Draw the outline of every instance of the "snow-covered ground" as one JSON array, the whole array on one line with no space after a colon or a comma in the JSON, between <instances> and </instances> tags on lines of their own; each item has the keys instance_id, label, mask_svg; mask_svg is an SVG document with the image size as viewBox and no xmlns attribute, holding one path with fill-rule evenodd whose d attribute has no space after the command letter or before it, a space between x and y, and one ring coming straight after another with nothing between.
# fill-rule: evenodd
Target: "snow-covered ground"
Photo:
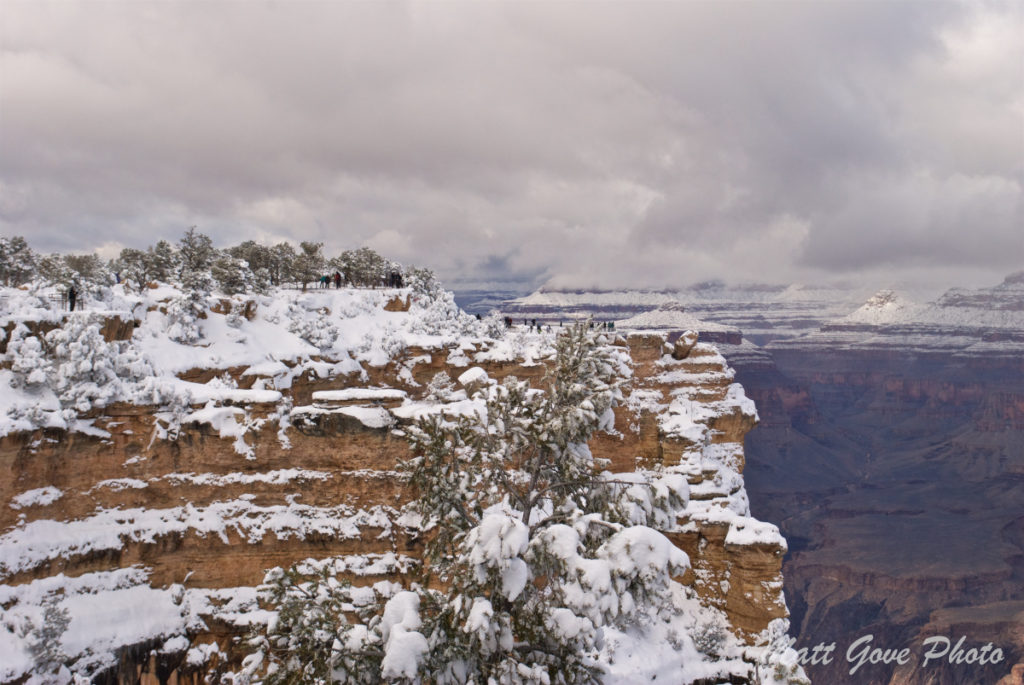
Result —
<instances>
[{"instance_id":1,"label":"snow-covered ground","mask_svg":"<svg viewBox=\"0 0 1024 685\"><path fill-rule=\"evenodd\" d=\"M208 411L192 410L188 419L213 423L231 433L233 411L214 411L214 405L275 403L297 375L312 372L320 376L364 373L361 364L380 367L409 347L432 349L469 345L485 336L488 324L458 310L448 292L429 297L403 289L315 289L305 292L283 290L267 295L204 298L192 307L181 292L169 286L137 291L117 285L105 290L105 300L88 302L77 312L63 312L47 289L5 289L0 300L0 334L6 337L8 368L0 370L0 434L45 427L85 431L89 425L79 415L114 402L169 406L209 405ZM177 376L191 369L227 369L247 366L247 374L259 376L252 389L240 390L228 383L190 383ZM106 342L99 333L106 321L116 317L137 326L129 341ZM409 302L409 311L385 311L385 304L394 300ZM35 330L42 321L59 327L44 334Z\"/></svg>"},{"instance_id":2,"label":"snow-covered ground","mask_svg":"<svg viewBox=\"0 0 1024 685\"><path fill-rule=\"evenodd\" d=\"M484 395L472 391L491 382L476 364L510 362L529 369L552 357L557 331L506 330L498 320L472 317L457 309L450 293L418 294L408 289L276 291L271 294L194 298L169 285L133 290L117 284L72 313L62 311L48 288L4 289L0 301L0 331L7 349L0 372L0 436L50 427L101 438L108 434L91 418L116 401L150 407L163 428L152 439L173 439L176 428L190 422L208 423L221 438L231 440L243 463L253 458L253 433L269 420L279 423L282 449L287 448L287 427L320 413L340 412L372 429L386 429L432 412L453 416L485 411ZM0 535L0 682L32 675L31 683L45 681L42 644L49 639L74 666L61 680L92 674L115 663L118 648L152 641L168 652L188 650L187 663L201 665L220 650L214 645L192 645L189 638L214 619L241 626L268 620L252 588L195 589L179 585L151 587L148 568L138 566L12 583L12 576L41 567L51 560L106 552L176 534L238 539L255 545L266 536L358 538L361 525L388 533L394 525L416 526L407 512L393 508L356 509L347 505L261 504L244 495L197 506L189 502L165 508L101 508L74 520L20 519ZM608 670L607 683L683 682L749 671L755 661L787 668L792 657L778 624L764 634L762 647L746 647L728 631L722 611L702 605L694 593L675 583L674 613L625 629L607 631L601 657ZM785 544L774 526L751 519L734 447L712 443L707 420L718 412L757 413L727 370L712 379L681 364L666 364L660 383L679 384L723 381L728 391L717 405L699 401L682 391L658 407L641 393L629 399L634 410L657 409L662 429L696 445L679 466L649 477L685 476L694 470L713 475L697 485L684 516L689 522L712 521L730 524L728 544ZM418 400L398 387L361 387L312 393L312 405L292 407L290 391L296 378L354 377L368 384L368 371L395 361L411 348L441 352L457 373L459 386L423 388ZM281 485L340 477L340 473L296 468L225 474L174 472L152 479L117 477L94 483L94 491L145 491L158 481L179 486ZM400 555L356 555L309 561L334 565L339 572L376 576L408 568L414 561ZM17 492L3 505L19 513L59 505L69 494L49 484ZM425 358L406 355L397 376L408 389L417 386L411 370ZM115 317L131 327L126 340L105 340L103 329ZM224 371L205 384L184 379L192 370ZM228 371L256 379L250 389L240 389ZM713 363L725 363L710 347L702 347Z\"/></svg>"}]
</instances>

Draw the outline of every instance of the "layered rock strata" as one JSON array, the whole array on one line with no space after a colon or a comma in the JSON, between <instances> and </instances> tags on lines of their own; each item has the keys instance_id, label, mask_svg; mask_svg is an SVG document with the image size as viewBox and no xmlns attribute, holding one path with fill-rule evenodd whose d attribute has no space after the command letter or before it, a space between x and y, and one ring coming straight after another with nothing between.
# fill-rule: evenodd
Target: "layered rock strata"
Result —
<instances>
[{"instance_id":1,"label":"layered rock strata","mask_svg":"<svg viewBox=\"0 0 1024 685\"><path fill-rule=\"evenodd\" d=\"M509 303L509 313L557 319L565 313L601 316L614 301L624 319L644 313L655 323L699 327L693 323L673 324L669 297L684 302L687 315L743 329L742 343L717 345L759 410L761 422L748 436L745 480L755 513L778 523L791 545L783 569L799 648L835 642L840 653L861 636L871 634L877 646L912 649L913 659L908 665L868 664L857 672L855 682L873 684L976 683L1000 681L1024 656L1018 604L1023 598L1024 438L1021 413L1024 389L1024 274L1013 274L991 288L953 289L928 304L889 289L875 293L811 288L698 288L676 293L541 293ZM999 646L1005 654L1000 664L934 663L922 668L922 642L935 635L966 636L966 644ZM849 665L842 654L830 664L807 664L808 675L816 682L849 682Z\"/></svg>"},{"instance_id":2,"label":"layered rock strata","mask_svg":"<svg viewBox=\"0 0 1024 685\"><path fill-rule=\"evenodd\" d=\"M116 402L90 410L74 427L11 431L0 440L0 601L6 612L0 642L1 680L23 680L31 661L26 646L39 631L47 605L69 612L61 647L82 672L121 682L196 682L238 662L238 637L266 618L255 593L267 569L310 558L327 561L352 583L404 582L419 563L423 533L405 507L410 497L395 467L411 455L401 429L427 411L460 411L480 378L498 381L508 376L542 381L555 333L511 332L502 341L435 337L375 357L371 349L362 360L312 356L245 363L225 353L220 367L181 368L176 376L190 388L190 404L173 413L166 404ZM742 477L744 435L756 424L756 413L720 354L709 344L671 345L658 333L609 337L627 356L632 372L627 400L615 410L615 429L596 435L591 449L615 471L682 471L691 484L691 502L673 529L664 531L691 556L692 570L684 580L706 604L724 611L735 634L752 643L772 619L786 616L780 569L786 546L776 527L751 518ZM409 294L382 295L372 301L391 317L411 316ZM440 372L463 381L438 396L431 384ZM233 309L231 305L208 313L212 328ZM254 327L261 322L256 302L244 306ZM107 340L126 339L122 326L110 326Z\"/></svg>"}]
</instances>

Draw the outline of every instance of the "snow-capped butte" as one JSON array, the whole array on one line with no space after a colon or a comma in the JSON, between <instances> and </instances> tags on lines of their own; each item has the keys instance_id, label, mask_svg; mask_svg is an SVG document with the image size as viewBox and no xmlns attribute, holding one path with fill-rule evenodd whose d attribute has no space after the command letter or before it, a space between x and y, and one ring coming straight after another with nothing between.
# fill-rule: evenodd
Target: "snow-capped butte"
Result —
<instances>
[{"instance_id":1,"label":"snow-capped butte","mask_svg":"<svg viewBox=\"0 0 1024 685\"><path fill-rule=\"evenodd\" d=\"M687 311L681 302L672 302L660 306L656 309L643 312L616 322L617 327L624 330L652 330L683 331L690 330L702 332L726 332L739 334L739 329L732 326L702 320Z\"/></svg>"},{"instance_id":2,"label":"snow-capped butte","mask_svg":"<svg viewBox=\"0 0 1024 685\"><path fill-rule=\"evenodd\" d=\"M844 322L879 325L910 320L922 306L905 298L892 290L884 289L879 291L870 298L858 309L843 319Z\"/></svg>"}]
</instances>

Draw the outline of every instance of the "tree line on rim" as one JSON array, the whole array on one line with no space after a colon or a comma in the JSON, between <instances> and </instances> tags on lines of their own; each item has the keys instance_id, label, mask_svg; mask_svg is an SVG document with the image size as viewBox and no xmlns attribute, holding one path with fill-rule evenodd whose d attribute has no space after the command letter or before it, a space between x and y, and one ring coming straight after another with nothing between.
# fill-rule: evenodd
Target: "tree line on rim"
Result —
<instances>
[{"instance_id":1,"label":"tree line on rim","mask_svg":"<svg viewBox=\"0 0 1024 685\"><path fill-rule=\"evenodd\" d=\"M37 254L22 236L0 237L0 284L17 286L37 280L67 288L73 285L85 291L121 280L140 285L155 281L180 284L188 290L210 291L215 286L226 294L246 292L265 292L271 288L294 284L307 285L320 279L323 275L339 273L347 286L376 287L386 282L391 273L400 273L407 284L425 286L433 282L433 274L429 271L387 259L368 247L344 251L334 257L326 257L321 242L301 241L297 248L286 240L270 246L250 240L222 249L214 248L211 238L191 227L176 244L161 240L145 249L125 247L116 259L105 261L96 254Z\"/></svg>"}]
</instances>

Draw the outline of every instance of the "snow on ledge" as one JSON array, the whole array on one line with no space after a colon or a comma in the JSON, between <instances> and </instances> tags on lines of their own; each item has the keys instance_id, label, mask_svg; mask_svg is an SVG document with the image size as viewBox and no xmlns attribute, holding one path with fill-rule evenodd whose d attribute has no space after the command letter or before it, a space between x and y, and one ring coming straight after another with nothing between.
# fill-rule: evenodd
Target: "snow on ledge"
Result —
<instances>
[{"instance_id":1,"label":"snow on ledge","mask_svg":"<svg viewBox=\"0 0 1024 685\"><path fill-rule=\"evenodd\" d=\"M395 417L386 409L379 407L363 407L359 406L351 407L325 408L308 405L294 408L291 412L292 417L319 415L343 414L356 419L366 427L376 429L387 428L393 425L396 421Z\"/></svg>"},{"instance_id":2,"label":"snow on ledge","mask_svg":"<svg viewBox=\"0 0 1024 685\"><path fill-rule=\"evenodd\" d=\"M406 391L390 388L347 388L349 389L317 391L312 393L313 401L333 402L342 401L376 401L403 400L407 395Z\"/></svg>"},{"instance_id":3,"label":"snow on ledge","mask_svg":"<svg viewBox=\"0 0 1024 685\"><path fill-rule=\"evenodd\" d=\"M337 410L338 412L352 417L358 420L364 425L370 428L387 428L391 426L395 423L395 418L385 409L377 407L344 407Z\"/></svg>"},{"instance_id":4,"label":"snow on ledge","mask_svg":"<svg viewBox=\"0 0 1024 685\"><path fill-rule=\"evenodd\" d=\"M485 383L489 380L488 375L485 370L478 366L477 367L473 367L461 374L458 378L458 383L465 387L471 384L478 383Z\"/></svg>"},{"instance_id":5,"label":"snow on ledge","mask_svg":"<svg viewBox=\"0 0 1024 685\"><path fill-rule=\"evenodd\" d=\"M63 496L63 492L57 488L52 486L44 487L26 491L12 498L9 505L13 509L20 509L33 506L46 506L58 500Z\"/></svg>"},{"instance_id":6,"label":"snow on ledge","mask_svg":"<svg viewBox=\"0 0 1024 685\"><path fill-rule=\"evenodd\" d=\"M725 539L725 545L749 545L762 544L779 546L784 550L789 549L786 541L780 533L778 528L773 524L745 516L737 516L730 521L730 527Z\"/></svg>"}]
</instances>

